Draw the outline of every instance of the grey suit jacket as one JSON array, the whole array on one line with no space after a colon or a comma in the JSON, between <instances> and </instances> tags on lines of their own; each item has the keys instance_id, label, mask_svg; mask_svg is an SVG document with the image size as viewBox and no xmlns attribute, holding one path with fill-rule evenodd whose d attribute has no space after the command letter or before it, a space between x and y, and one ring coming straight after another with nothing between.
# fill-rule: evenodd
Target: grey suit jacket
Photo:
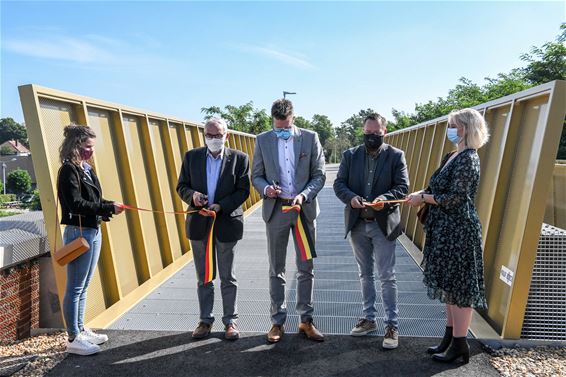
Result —
<instances>
[{"instance_id":1,"label":"grey suit jacket","mask_svg":"<svg viewBox=\"0 0 566 377\"><path fill-rule=\"evenodd\" d=\"M345 224L345 238L360 219L360 209L351 208L351 199L356 196L363 196L364 188L364 175L366 150L364 145L360 145L344 152L337 176L333 186L336 196L346 205L344 210ZM404 152L385 143L377 163L372 190L369 200L371 201L378 197L383 200L402 199L408 194L409 182ZM383 210L374 212L378 224L388 240L394 240L404 231L400 223L400 215L399 204L385 205Z\"/></svg>"},{"instance_id":2,"label":"grey suit jacket","mask_svg":"<svg viewBox=\"0 0 566 377\"><path fill-rule=\"evenodd\" d=\"M307 198L302 207L303 212L307 220L314 221L319 213L316 196L323 187L326 179L325 172L325 162L323 150L316 132L295 127L295 132L293 144L295 159L295 188L298 193L302 193ZM252 167L252 184L263 198L263 220L268 223L272 215L275 205L275 199L264 196L266 186L271 185L273 181L280 181L280 171L278 157L278 140L274 131L270 130L257 136Z\"/></svg>"}]
</instances>

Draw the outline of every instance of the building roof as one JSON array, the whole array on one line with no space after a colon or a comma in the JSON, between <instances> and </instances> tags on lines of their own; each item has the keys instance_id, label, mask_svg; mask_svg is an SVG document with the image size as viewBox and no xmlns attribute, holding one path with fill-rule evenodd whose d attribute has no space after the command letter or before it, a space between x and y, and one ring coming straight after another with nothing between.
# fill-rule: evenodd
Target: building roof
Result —
<instances>
[{"instance_id":1,"label":"building roof","mask_svg":"<svg viewBox=\"0 0 566 377\"><path fill-rule=\"evenodd\" d=\"M22 143L15 140L9 140L0 145L0 148L6 146L10 148L18 153L30 153L29 149L22 144Z\"/></svg>"}]
</instances>

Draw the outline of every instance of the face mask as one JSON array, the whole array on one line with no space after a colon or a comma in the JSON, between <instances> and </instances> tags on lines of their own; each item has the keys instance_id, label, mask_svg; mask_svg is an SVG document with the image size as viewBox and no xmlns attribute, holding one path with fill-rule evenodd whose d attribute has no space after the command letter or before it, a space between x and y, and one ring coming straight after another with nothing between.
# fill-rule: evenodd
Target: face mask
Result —
<instances>
[{"instance_id":1,"label":"face mask","mask_svg":"<svg viewBox=\"0 0 566 377\"><path fill-rule=\"evenodd\" d=\"M79 151L79 153L81 160L88 160L92 157L93 153L93 151L92 150L88 150L81 148Z\"/></svg>"},{"instance_id":2,"label":"face mask","mask_svg":"<svg viewBox=\"0 0 566 377\"><path fill-rule=\"evenodd\" d=\"M455 144L459 144L462 138L457 135L457 128L447 128L447 136L448 140Z\"/></svg>"},{"instance_id":3,"label":"face mask","mask_svg":"<svg viewBox=\"0 0 566 377\"><path fill-rule=\"evenodd\" d=\"M284 140L288 140L292 135L292 130L288 128L274 128L274 132L276 133L277 137L282 139Z\"/></svg>"},{"instance_id":4,"label":"face mask","mask_svg":"<svg viewBox=\"0 0 566 377\"><path fill-rule=\"evenodd\" d=\"M371 151L374 151L380 148L383 143L383 141L384 135L366 134L364 134L364 143L367 149Z\"/></svg>"},{"instance_id":5,"label":"face mask","mask_svg":"<svg viewBox=\"0 0 566 377\"><path fill-rule=\"evenodd\" d=\"M209 138L205 138L205 142L210 152L215 153L220 151L224 145L224 144L226 140L226 136L224 135L221 139Z\"/></svg>"}]
</instances>

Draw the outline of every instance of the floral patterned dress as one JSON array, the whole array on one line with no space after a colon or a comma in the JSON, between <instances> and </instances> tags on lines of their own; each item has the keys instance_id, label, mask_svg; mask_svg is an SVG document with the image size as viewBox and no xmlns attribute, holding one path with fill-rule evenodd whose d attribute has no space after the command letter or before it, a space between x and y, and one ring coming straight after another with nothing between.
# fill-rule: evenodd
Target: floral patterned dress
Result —
<instances>
[{"instance_id":1,"label":"floral patterned dress","mask_svg":"<svg viewBox=\"0 0 566 377\"><path fill-rule=\"evenodd\" d=\"M480 179L480 159L475 149L466 149L460 153L442 169L438 169L431 177L428 190L432 193L438 205L430 205L425 225L426 239L423 253L424 283L427 287L427 294L432 299L438 299L444 303L462 307L487 308L483 272L482 229L474 203ZM450 156L446 155L443 161L443 165Z\"/></svg>"}]
</instances>

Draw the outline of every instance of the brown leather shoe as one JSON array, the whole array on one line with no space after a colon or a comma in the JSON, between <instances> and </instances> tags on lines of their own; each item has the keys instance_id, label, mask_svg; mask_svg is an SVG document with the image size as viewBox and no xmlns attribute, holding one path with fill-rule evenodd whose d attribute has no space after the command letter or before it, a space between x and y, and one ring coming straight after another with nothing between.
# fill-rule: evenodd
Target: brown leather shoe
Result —
<instances>
[{"instance_id":1,"label":"brown leather shoe","mask_svg":"<svg viewBox=\"0 0 566 377\"><path fill-rule=\"evenodd\" d=\"M267 335L267 339L269 343L276 343L280 341L283 336L284 332L284 328L283 325L273 325Z\"/></svg>"},{"instance_id":2,"label":"brown leather shoe","mask_svg":"<svg viewBox=\"0 0 566 377\"><path fill-rule=\"evenodd\" d=\"M320 342L324 341L324 336L314 325L312 321L308 322L301 322L299 326L299 331L300 333L304 333L307 337L308 339Z\"/></svg>"},{"instance_id":3,"label":"brown leather shoe","mask_svg":"<svg viewBox=\"0 0 566 377\"><path fill-rule=\"evenodd\" d=\"M239 339L240 335L240 333L236 327L235 323L230 323L225 326L225 339L230 340L235 340Z\"/></svg>"},{"instance_id":4,"label":"brown leather shoe","mask_svg":"<svg viewBox=\"0 0 566 377\"><path fill-rule=\"evenodd\" d=\"M208 324L200 321L197 327L193 332L192 334L192 338L197 339L202 339L206 337L210 334L211 328L211 324Z\"/></svg>"}]
</instances>

